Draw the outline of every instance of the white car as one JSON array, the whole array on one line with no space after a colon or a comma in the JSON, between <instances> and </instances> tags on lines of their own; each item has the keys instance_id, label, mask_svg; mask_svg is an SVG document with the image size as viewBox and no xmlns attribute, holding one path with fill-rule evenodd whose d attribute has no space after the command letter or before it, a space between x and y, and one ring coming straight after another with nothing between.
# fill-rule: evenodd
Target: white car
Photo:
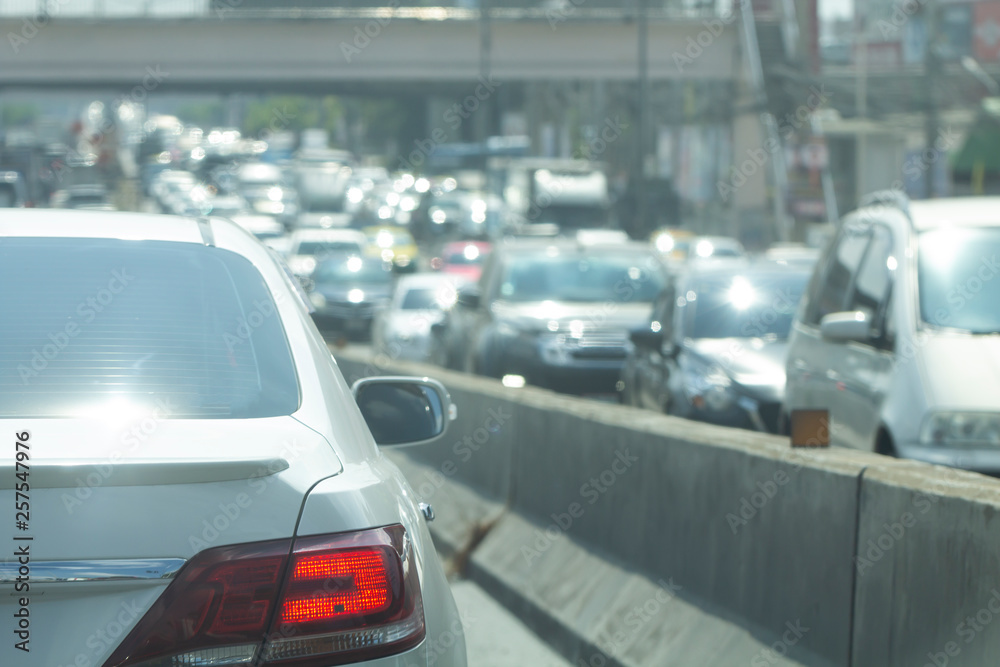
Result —
<instances>
[{"instance_id":1,"label":"white car","mask_svg":"<svg viewBox=\"0 0 1000 667\"><path fill-rule=\"evenodd\" d=\"M271 240L280 238L286 235L286 231L285 227L282 223L272 216L260 215L249 213L243 213L230 216L226 216L242 228L253 235L260 240L266 243Z\"/></svg>"},{"instance_id":2,"label":"white car","mask_svg":"<svg viewBox=\"0 0 1000 667\"><path fill-rule=\"evenodd\" d=\"M460 619L425 523L433 514L416 503L414 493L376 444L413 444L442 434L452 408L442 385L427 379L371 378L348 387L312 321L300 289L274 254L229 220L30 209L7 212L0 221L0 358L0 424L6 445L0 468L0 504L8 508L7 555L0 565L0 613L6 620L7 640L0 644L0 665L17 667L195 665L320 666L350 664L395 667L414 665L467 665ZM446 648L436 637L456 637Z\"/></svg>"},{"instance_id":3,"label":"white car","mask_svg":"<svg viewBox=\"0 0 1000 667\"><path fill-rule=\"evenodd\" d=\"M294 231L290 236L287 253L288 264L294 274L300 276L308 276L316 268L317 258L327 254L336 253L340 254L345 253L361 255L368 244L368 237L361 230L343 229L306 228Z\"/></svg>"},{"instance_id":4,"label":"white car","mask_svg":"<svg viewBox=\"0 0 1000 667\"><path fill-rule=\"evenodd\" d=\"M468 282L456 276L439 273L404 275L398 280L389 307L376 313L372 329L373 348L386 354L391 358L418 361L429 361L432 351L432 326L443 321L445 311L455 304L459 288Z\"/></svg>"},{"instance_id":5,"label":"white car","mask_svg":"<svg viewBox=\"0 0 1000 667\"><path fill-rule=\"evenodd\" d=\"M784 414L801 409L828 410L830 441L835 444L991 473L1000 473L1000 281L996 279L1000 271L1000 197L939 199L911 203L893 192L877 193L844 220L817 265L793 326L788 351Z\"/></svg>"}]
</instances>

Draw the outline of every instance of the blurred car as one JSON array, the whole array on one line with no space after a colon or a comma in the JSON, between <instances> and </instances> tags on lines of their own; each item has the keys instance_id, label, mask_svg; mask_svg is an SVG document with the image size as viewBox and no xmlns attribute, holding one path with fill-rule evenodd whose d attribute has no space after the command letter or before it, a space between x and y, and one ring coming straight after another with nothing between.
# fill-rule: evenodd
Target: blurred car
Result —
<instances>
[{"instance_id":1,"label":"blurred car","mask_svg":"<svg viewBox=\"0 0 1000 667\"><path fill-rule=\"evenodd\" d=\"M405 272L416 272L419 258L419 250L411 234L407 229L396 226L370 226L362 230L368 241L366 252L369 256L379 258L384 261L391 262L396 271Z\"/></svg>"},{"instance_id":2,"label":"blurred car","mask_svg":"<svg viewBox=\"0 0 1000 667\"><path fill-rule=\"evenodd\" d=\"M11 170L0 170L0 208L22 208L26 206L27 202L27 187L24 178L19 172Z\"/></svg>"},{"instance_id":3,"label":"blurred car","mask_svg":"<svg viewBox=\"0 0 1000 667\"><path fill-rule=\"evenodd\" d=\"M311 228L346 228L350 227L352 218L351 214L346 213L328 212L303 212L298 218L296 225L298 229Z\"/></svg>"},{"instance_id":4,"label":"blurred car","mask_svg":"<svg viewBox=\"0 0 1000 667\"><path fill-rule=\"evenodd\" d=\"M293 225L299 213L299 202L296 190L286 179L280 167L274 164L251 162L240 166L236 172L237 190L248 202L253 211L260 214L275 216L287 226Z\"/></svg>"},{"instance_id":5,"label":"blurred car","mask_svg":"<svg viewBox=\"0 0 1000 667\"><path fill-rule=\"evenodd\" d=\"M341 331L349 335L364 339L370 338L372 324L377 312L388 307L393 291L395 277L390 263L376 258L365 258L356 254L341 253L321 258L307 281L310 299L315 309L312 317L322 329Z\"/></svg>"},{"instance_id":6,"label":"blurred car","mask_svg":"<svg viewBox=\"0 0 1000 667\"><path fill-rule=\"evenodd\" d=\"M752 263L740 260L694 264L674 279L658 298L646 323L631 332L632 345L621 375L622 402L706 422L771 432L779 431L779 415L784 392L787 339L795 311L810 275L810 268L769 262Z\"/></svg>"},{"instance_id":7,"label":"blurred car","mask_svg":"<svg viewBox=\"0 0 1000 667\"><path fill-rule=\"evenodd\" d=\"M114 211L114 207L110 202L108 190L104 184L73 185L54 192L49 205L53 208Z\"/></svg>"},{"instance_id":8,"label":"blurred car","mask_svg":"<svg viewBox=\"0 0 1000 667\"><path fill-rule=\"evenodd\" d=\"M216 216L230 218L252 214L248 203L243 197L233 194L215 194L208 197L205 201L205 205L206 215Z\"/></svg>"},{"instance_id":9,"label":"blurred car","mask_svg":"<svg viewBox=\"0 0 1000 667\"><path fill-rule=\"evenodd\" d=\"M229 217L229 219L254 236L267 244L271 241L282 238L287 235L284 225L271 216L248 214L240 214Z\"/></svg>"},{"instance_id":10,"label":"blurred car","mask_svg":"<svg viewBox=\"0 0 1000 667\"><path fill-rule=\"evenodd\" d=\"M763 255L764 259L771 261L800 264L811 267L816 264L820 256L820 249L797 243L781 243L774 244L765 251Z\"/></svg>"},{"instance_id":11,"label":"blurred car","mask_svg":"<svg viewBox=\"0 0 1000 667\"><path fill-rule=\"evenodd\" d=\"M727 258L747 257L747 253L742 244L736 239L724 236L700 236L691 240L688 247L688 258L697 260Z\"/></svg>"},{"instance_id":12,"label":"blurred car","mask_svg":"<svg viewBox=\"0 0 1000 667\"><path fill-rule=\"evenodd\" d=\"M793 327L787 367L786 413L801 409L828 410L831 444L996 474L1000 472L1000 301L1000 262L1000 226L998 197L959 198L909 202L894 192L876 194L846 218L818 264Z\"/></svg>"},{"instance_id":13,"label":"blurred car","mask_svg":"<svg viewBox=\"0 0 1000 667\"><path fill-rule=\"evenodd\" d=\"M474 282L478 281L482 271L482 266L492 249L492 244L481 241L457 241L448 243L443 247L438 257L432 259L431 264L432 268L437 269L446 274L457 276L467 281Z\"/></svg>"},{"instance_id":14,"label":"blurred car","mask_svg":"<svg viewBox=\"0 0 1000 667\"><path fill-rule=\"evenodd\" d=\"M486 262L478 287L459 291L458 300L440 334L448 336L448 346L459 356L464 370L517 384L524 383L570 393L617 401L616 386L627 351L628 331L646 320L651 303L666 282L666 270L659 256L646 243L583 245L569 240L521 241L496 246Z\"/></svg>"},{"instance_id":15,"label":"blurred car","mask_svg":"<svg viewBox=\"0 0 1000 667\"><path fill-rule=\"evenodd\" d=\"M391 667L433 663L461 667L466 664L460 618L412 488L378 447L430 440L444 431L451 403L444 389L434 381L369 378L349 388L309 316L306 303L273 255L224 219L197 220L129 213L24 210L5 212L0 221L0 282L18 288L0 290L0 310L19 316L0 318L0 420L19 461L30 461L32 618L49 618L62 641L30 645L30 655L7 641L0 649L0 664L39 667L80 664L84 645L88 664L126 667L144 665L370 664ZM0 563L10 593L20 565L15 557ZM0 612L13 619L25 603L5 594ZM16 491L12 482L0 489L0 501L14 507ZM78 494L81 473L100 480ZM456 640L445 647L435 639L445 632Z\"/></svg>"},{"instance_id":16,"label":"blurred car","mask_svg":"<svg viewBox=\"0 0 1000 667\"><path fill-rule=\"evenodd\" d=\"M170 202L173 197L179 194L184 194L197 185L198 181L196 175L188 171L174 170L164 170L156 174L152 179L150 187L150 194L159 207L161 211L171 210Z\"/></svg>"},{"instance_id":17,"label":"blurred car","mask_svg":"<svg viewBox=\"0 0 1000 667\"><path fill-rule=\"evenodd\" d=\"M346 183L344 211L352 214L359 210L367 198L378 187L382 187L390 181L388 171L383 167L360 167L354 169Z\"/></svg>"},{"instance_id":18,"label":"blurred car","mask_svg":"<svg viewBox=\"0 0 1000 667\"><path fill-rule=\"evenodd\" d=\"M656 249L669 259L676 261L684 261L687 257L691 241L696 237L695 233L689 230L674 228L664 228L656 231L651 235L650 239Z\"/></svg>"},{"instance_id":19,"label":"blurred car","mask_svg":"<svg viewBox=\"0 0 1000 667\"><path fill-rule=\"evenodd\" d=\"M455 303L458 288L465 282L459 277L435 273L406 275L398 279L392 299L387 308L376 312L372 330L372 347L394 359L429 361L432 351L432 327L443 319L443 313Z\"/></svg>"},{"instance_id":20,"label":"blurred car","mask_svg":"<svg viewBox=\"0 0 1000 667\"><path fill-rule=\"evenodd\" d=\"M293 169L295 182L304 211L342 211L344 207L347 184L352 172L353 157L350 152L324 148L308 148L297 151L293 158Z\"/></svg>"},{"instance_id":21,"label":"blurred car","mask_svg":"<svg viewBox=\"0 0 1000 667\"><path fill-rule=\"evenodd\" d=\"M317 259L327 254L339 254L348 253L362 255L369 241L365 234L357 230L339 229L305 228L296 230L290 235L286 257L289 266L295 275L305 276L311 273L317 266Z\"/></svg>"}]
</instances>

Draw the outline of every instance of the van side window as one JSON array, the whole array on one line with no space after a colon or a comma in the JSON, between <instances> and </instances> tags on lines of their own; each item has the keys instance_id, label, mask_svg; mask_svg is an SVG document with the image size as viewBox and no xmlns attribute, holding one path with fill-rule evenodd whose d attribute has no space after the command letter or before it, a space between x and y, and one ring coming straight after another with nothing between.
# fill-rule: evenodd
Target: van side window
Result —
<instances>
[{"instance_id":1,"label":"van side window","mask_svg":"<svg viewBox=\"0 0 1000 667\"><path fill-rule=\"evenodd\" d=\"M825 270L825 275L817 293L810 303L804 319L808 323L817 325L826 314L843 311L846 306L853 277L859 266L870 237L870 230L857 226L842 229L834 251Z\"/></svg>"},{"instance_id":2,"label":"van side window","mask_svg":"<svg viewBox=\"0 0 1000 667\"><path fill-rule=\"evenodd\" d=\"M848 303L846 310L864 312L870 320L875 319L886 296L890 280L889 259L892 251L890 231L878 225L873 230L871 241L857 274L851 298Z\"/></svg>"}]
</instances>

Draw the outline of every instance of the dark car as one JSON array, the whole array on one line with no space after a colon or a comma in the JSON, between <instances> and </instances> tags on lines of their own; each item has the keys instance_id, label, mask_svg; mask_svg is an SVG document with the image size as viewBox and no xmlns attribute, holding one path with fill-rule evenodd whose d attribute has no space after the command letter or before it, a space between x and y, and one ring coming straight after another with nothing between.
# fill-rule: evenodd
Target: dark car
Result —
<instances>
[{"instance_id":1,"label":"dark car","mask_svg":"<svg viewBox=\"0 0 1000 667\"><path fill-rule=\"evenodd\" d=\"M721 261L696 265L677 276L658 297L645 325L631 332L632 347L621 376L622 399L625 403L702 421L777 433L780 408L784 392L787 342L792 320L811 273L809 265L735 260Z\"/></svg>"},{"instance_id":2,"label":"dark car","mask_svg":"<svg viewBox=\"0 0 1000 667\"><path fill-rule=\"evenodd\" d=\"M666 269L657 255L646 243L584 244L573 241L519 241L501 245L488 257L476 290L461 290L458 305L449 311L447 321L436 330L451 356L451 363L470 372L502 379L508 384L530 384L564 392L617 400L615 389L628 346L628 331L644 321L651 303L666 282Z\"/></svg>"},{"instance_id":3,"label":"dark car","mask_svg":"<svg viewBox=\"0 0 1000 667\"><path fill-rule=\"evenodd\" d=\"M387 306L392 295L394 275L391 262L351 255L328 255L319 262L307 281L314 310L313 317L320 328L342 331L349 335L367 339L370 335L372 322L376 311Z\"/></svg>"}]
</instances>

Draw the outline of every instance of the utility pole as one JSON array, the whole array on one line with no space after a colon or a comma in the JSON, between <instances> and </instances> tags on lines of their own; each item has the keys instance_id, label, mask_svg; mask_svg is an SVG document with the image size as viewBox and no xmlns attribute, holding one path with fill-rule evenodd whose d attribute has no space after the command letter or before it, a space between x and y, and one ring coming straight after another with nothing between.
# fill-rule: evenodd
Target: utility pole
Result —
<instances>
[{"instance_id":1,"label":"utility pole","mask_svg":"<svg viewBox=\"0 0 1000 667\"><path fill-rule=\"evenodd\" d=\"M490 14L491 4L490 0L480 0L480 75L483 81L488 81L491 73L491 61L492 41L491 18ZM484 100L482 105L481 116L476 119L476 137L484 146L489 136L492 123L490 117L493 105L491 100Z\"/></svg>"},{"instance_id":2,"label":"utility pole","mask_svg":"<svg viewBox=\"0 0 1000 667\"><path fill-rule=\"evenodd\" d=\"M925 79L924 83L926 98L926 134L925 141L927 150L934 151L934 147L939 131L939 119L937 99L937 89L940 71L940 61L937 50L939 39L939 26L937 0L926 0L924 7L926 16L927 34L927 41L925 57ZM935 186L935 163L931 162L924 173L926 197L932 198L936 197Z\"/></svg>"},{"instance_id":3,"label":"utility pole","mask_svg":"<svg viewBox=\"0 0 1000 667\"><path fill-rule=\"evenodd\" d=\"M855 74L856 86L855 90L857 118L859 124L856 137L855 164L855 181L856 185L855 200L857 201L867 193L868 184L867 177L867 117L868 113L867 108L868 50L869 50L868 37L867 12L858 17L858 35L860 43L856 51L856 70Z\"/></svg>"},{"instance_id":4,"label":"utility pole","mask_svg":"<svg viewBox=\"0 0 1000 667\"><path fill-rule=\"evenodd\" d=\"M648 235L648 200L645 168L649 118L648 108L649 103L648 40L648 0L637 0L638 58L638 99L636 143L636 170L637 184L636 191L638 199L636 213L635 229L642 236Z\"/></svg>"}]
</instances>

